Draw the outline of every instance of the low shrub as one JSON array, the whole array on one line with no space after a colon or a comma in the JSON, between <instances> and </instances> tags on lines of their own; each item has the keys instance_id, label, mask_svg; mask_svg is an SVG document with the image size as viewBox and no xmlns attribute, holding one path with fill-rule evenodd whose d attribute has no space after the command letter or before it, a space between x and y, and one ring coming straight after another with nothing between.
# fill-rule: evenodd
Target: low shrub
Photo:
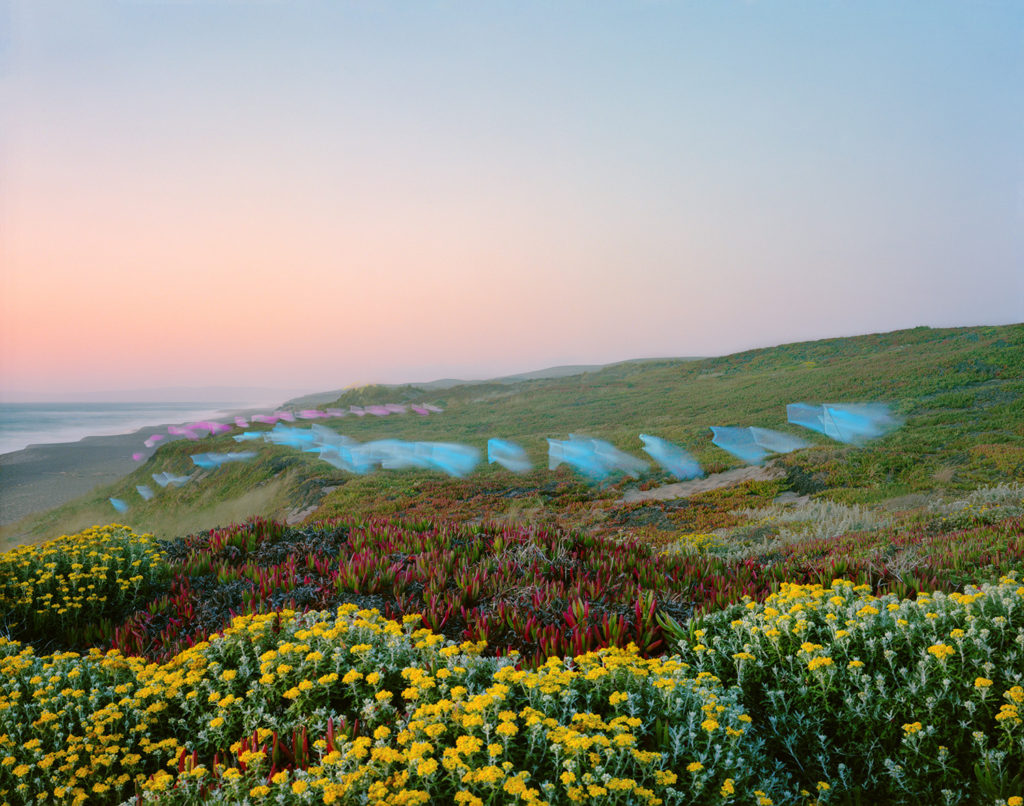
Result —
<instances>
[{"instance_id":1,"label":"low shrub","mask_svg":"<svg viewBox=\"0 0 1024 806\"><path fill-rule=\"evenodd\" d=\"M990 803L1024 793L1024 584L1009 576L998 584L966 589L965 593L920 594L915 600L872 596L868 588L837 580L829 587L785 585L763 603L747 601L692 621L680 647L682 660L742 689L742 700L769 752L809 790L824 782L819 802L918 804Z\"/></svg>"},{"instance_id":2,"label":"low shrub","mask_svg":"<svg viewBox=\"0 0 1024 806\"><path fill-rule=\"evenodd\" d=\"M736 696L709 673L695 674L676 659L642 659L634 648L602 650L565 661L553 658L533 672L517 668L513 659L480 657L480 644L454 645L407 618L404 626L350 605L332 615L321 612L268 614L237 618L231 628L159 665L111 654L39 656L13 642L0 643L0 798L24 804L44 795L60 802L118 803L137 789L145 803L330 803L375 802L404 803L571 803L593 798L609 803L745 803L744 792L784 792L783 782L764 767L762 748Z\"/></svg>"},{"instance_id":3,"label":"low shrub","mask_svg":"<svg viewBox=\"0 0 1024 806\"><path fill-rule=\"evenodd\" d=\"M0 554L0 610L4 615L3 629L9 637L31 641L42 647L50 643L65 647L86 647L111 637L113 625L142 603L149 600L167 573L167 566L152 535L139 535L126 527L114 524L89 529L77 534L60 537L42 544L25 546Z\"/></svg>"}]
</instances>

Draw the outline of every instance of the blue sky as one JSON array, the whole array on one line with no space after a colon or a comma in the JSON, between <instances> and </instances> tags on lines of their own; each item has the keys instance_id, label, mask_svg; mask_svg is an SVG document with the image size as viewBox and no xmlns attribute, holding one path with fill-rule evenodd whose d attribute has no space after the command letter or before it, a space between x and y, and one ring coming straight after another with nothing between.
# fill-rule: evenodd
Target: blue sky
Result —
<instances>
[{"instance_id":1,"label":"blue sky","mask_svg":"<svg viewBox=\"0 0 1024 806\"><path fill-rule=\"evenodd\" d=\"M4 7L0 92L5 115L0 151L5 190L0 222L9 234L0 273L0 396L59 394L72 389L215 384L334 388L353 382L492 375L564 363L599 363L640 356L720 354L752 346L911 327L1024 321L1024 4L1013 2L280 2L14 2Z\"/></svg>"}]
</instances>

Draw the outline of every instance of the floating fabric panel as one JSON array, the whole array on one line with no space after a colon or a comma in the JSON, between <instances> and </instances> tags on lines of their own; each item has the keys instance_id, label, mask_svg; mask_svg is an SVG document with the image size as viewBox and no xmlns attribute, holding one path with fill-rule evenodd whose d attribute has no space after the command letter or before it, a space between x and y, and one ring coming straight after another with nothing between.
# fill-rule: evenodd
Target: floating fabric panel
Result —
<instances>
[{"instance_id":1,"label":"floating fabric panel","mask_svg":"<svg viewBox=\"0 0 1024 806\"><path fill-rule=\"evenodd\" d=\"M188 425L188 430L197 431L205 431L212 435L227 432L231 430L231 426L213 421L199 421Z\"/></svg>"},{"instance_id":2,"label":"floating fabric panel","mask_svg":"<svg viewBox=\"0 0 1024 806\"><path fill-rule=\"evenodd\" d=\"M601 479L608 475L608 471L591 446L570 440L560 440L548 439L549 447L549 470L554 470L563 463L567 464L582 474L593 479Z\"/></svg>"},{"instance_id":3,"label":"floating fabric panel","mask_svg":"<svg viewBox=\"0 0 1024 806\"><path fill-rule=\"evenodd\" d=\"M426 456L430 467L440 470L452 476L462 477L473 471L480 460L480 451L476 448L454 443L416 443L416 452L418 456Z\"/></svg>"},{"instance_id":4,"label":"floating fabric panel","mask_svg":"<svg viewBox=\"0 0 1024 806\"><path fill-rule=\"evenodd\" d=\"M893 414L889 406L883 403L841 404L827 404L816 406L803 403L795 403L787 405L787 416L790 422L816 431L838 441L850 444L857 444L883 436L901 426L902 419Z\"/></svg>"},{"instance_id":5,"label":"floating fabric panel","mask_svg":"<svg viewBox=\"0 0 1024 806\"><path fill-rule=\"evenodd\" d=\"M360 472L351 461L351 453L347 450L343 453L338 446L321 446L319 454L320 458L324 461L339 469L352 473L358 473Z\"/></svg>"},{"instance_id":6,"label":"floating fabric panel","mask_svg":"<svg viewBox=\"0 0 1024 806\"><path fill-rule=\"evenodd\" d=\"M532 465L524 449L518 445L509 441L497 438L490 438L487 444L488 463L496 463L508 470L518 473L526 472L532 469Z\"/></svg>"},{"instance_id":7,"label":"floating fabric panel","mask_svg":"<svg viewBox=\"0 0 1024 806\"><path fill-rule=\"evenodd\" d=\"M340 445L355 445L359 443L349 437L339 434L329 427L319 424L315 424L311 426L311 432L314 437L314 443L321 446Z\"/></svg>"},{"instance_id":8,"label":"floating fabric panel","mask_svg":"<svg viewBox=\"0 0 1024 806\"><path fill-rule=\"evenodd\" d=\"M600 480L618 471L636 478L649 467L648 463L619 450L606 441L594 439L570 433L568 440L549 440L549 469L554 469L564 462L582 474L594 480Z\"/></svg>"},{"instance_id":9,"label":"floating fabric panel","mask_svg":"<svg viewBox=\"0 0 1024 806\"><path fill-rule=\"evenodd\" d=\"M804 403L787 404L786 410L788 422L827 435L825 425L823 421L823 408L819 405L812 405Z\"/></svg>"},{"instance_id":10,"label":"floating fabric panel","mask_svg":"<svg viewBox=\"0 0 1024 806\"><path fill-rule=\"evenodd\" d=\"M264 439L272 444L281 445L302 449L311 446L315 440L315 435L310 429L294 428L277 423L272 430L264 434Z\"/></svg>"},{"instance_id":11,"label":"floating fabric panel","mask_svg":"<svg viewBox=\"0 0 1024 806\"><path fill-rule=\"evenodd\" d=\"M399 440L380 440L373 443L366 443L367 447L372 444L374 453L378 458L380 466L385 469L398 469L417 468L428 469L432 467L429 455L429 449L422 447L418 449L419 443L410 443Z\"/></svg>"},{"instance_id":12,"label":"floating fabric panel","mask_svg":"<svg viewBox=\"0 0 1024 806\"><path fill-rule=\"evenodd\" d=\"M570 440L578 440L590 443L595 453L604 464L609 473L616 472L621 472L632 477L637 478L642 473L649 469L649 463L618 449L610 443L602 440L586 438L570 433Z\"/></svg>"},{"instance_id":13,"label":"floating fabric panel","mask_svg":"<svg viewBox=\"0 0 1024 806\"><path fill-rule=\"evenodd\" d=\"M169 485L176 486L181 486L189 481L192 476L179 476L166 472L152 474L152 478L163 488Z\"/></svg>"},{"instance_id":14,"label":"floating fabric panel","mask_svg":"<svg viewBox=\"0 0 1024 806\"><path fill-rule=\"evenodd\" d=\"M199 434L187 427L170 425L167 428L168 433L172 435L182 436L190 440L194 441L200 438Z\"/></svg>"},{"instance_id":15,"label":"floating fabric panel","mask_svg":"<svg viewBox=\"0 0 1024 806\"><path fill-rule=\"evenodd\" d=\"M834 428L840 441L854 443L858 443L883 436L900 427L902 420L894 415L888 405L881 403L870 403L866 404L823 404L823 418L827 426Z\"/></svg>"},{"instance_id":16,"label":"floating fabric panel","mask_svg":"<svg viewBox=\"0 0 1024 806\"><path fill-rule=\"evenodd\" d=\"M754 437L749 428L716 426L711 428L713 435L712 443L736 457L749 464L761 464L770 452L756 443Z\"/></svg>"},{"instance_id":17,"label":"floating fabric panel","mask_svg":"<svg viewBox=\"0 0 1024 806\"><path fill-rule=\"evenodd\" d=\"M215 468L227 463L234 462L241 462L250 460L257 455L255 451L246 451L244 452L220 453L208 453L196 454L191 456L193 463L199 467L208 469Z\"/></svg>"},{"instance_id":18,"label":"floating fabric panel","mask_svg":"<svg viewBox=\"0 0 1024 806\"><path fill-rule=\"evenodd\" d=\"M808 447L809 443L799 437L770 429L755 427L750 427L751 434L756 444L770 452L782 454Z\"/></svg>"},{"instance_id":19,"label":"floating fabric panel","mask_svg":"<svg viewBox=\"0 0 1024 806\"><path fill-rule=\"evenodd\" d=\"M647 453L664 469L679 479L689 479L702 477L704 473L698 462L684 449L658 437L644 434L640 434L639 436L644 445L643 450Z\"/></svg>"}]
</instances>

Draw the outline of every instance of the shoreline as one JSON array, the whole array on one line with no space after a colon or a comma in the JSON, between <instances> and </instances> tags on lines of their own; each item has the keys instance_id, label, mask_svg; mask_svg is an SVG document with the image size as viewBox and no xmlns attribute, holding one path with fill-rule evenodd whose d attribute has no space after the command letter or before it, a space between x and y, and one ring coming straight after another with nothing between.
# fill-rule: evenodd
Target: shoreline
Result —
<instances>
[{"instance_id":1,"label":"shoreline","mask_svg":"<svg viewBox=\"0 0 1024 806\"><path fill-rule=\"evenodd\" d=\"M99 403L69 404L12 404L0 403L0 414L4 424L0 429L0 456L35 447L76 443L86 438L123 436L147 429L159 430L166 429L168 424L181 424L186 422L231 420L242 405L193 403L183 404L139 404L114 402L110 404ZM26 427L26 420L33 411L42 419L38 425ZM70 422L64 422L59 415L66 411L73 415ZM8 418L13 419L8 430ZM150 406L155 406L151 412L146 409ZM246 410L254 407L246 405Z\"/></svg>"},{"instance_id":2,"label":"shoreline","mask_svg":"<svg viewBox=\"0 0 1024 806\"><path fill-rule=\"evenodd\" d=\"M142 427L127 434L87 436L75 442L34 444L20 450L0 454L0 527L9 526L29 516L48 511L89 493L99 487L121 479L149 458L160 447L146 448L143 440L152 433L163 433L165 438L159 445L183 438L167 434L167 425L180 425L184 423L167 423ZM218 419L230 421L237 415L248 416L266 410L252 408L233 411ZM144 458L140 462L132 459L132 453L142 453Z\"/></svg>"}]
</instances>

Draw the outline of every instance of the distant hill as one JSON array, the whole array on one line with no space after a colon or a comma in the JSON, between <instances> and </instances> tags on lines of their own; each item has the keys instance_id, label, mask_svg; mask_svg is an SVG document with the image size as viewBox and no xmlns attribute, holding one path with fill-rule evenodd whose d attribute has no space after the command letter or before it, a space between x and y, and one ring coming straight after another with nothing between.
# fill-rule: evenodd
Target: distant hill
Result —
<instances>
[{"instance_id":1,"label":"distant hill","mask_svg":"<svg viewBox=\"0 0 1024 806\"><path fill-rule=\"evenodd\" d=\"M453 387L480 384L512 384L527 380L559 378L598 371L620 364L642 363L648 361L695 361L703 359L693 358L632 359L608 364L572 365L559 366L484 380L469 380L446 378L432 381L403 384L380 384L374 386L385 389L416 389L428 392L449 389ZM335 401L346 394L367 387L348 387L348 388L308 394L286 401L283 406L289 408L298 408L324 405Z\"/></svg>"},{"instance_id":2,"label":"distant hill","mask_svg":"<svg viewBox=\"0 0 1024 806\"><path fill-rule=\"evenodd\" d=\"M741 463L711 444L710 425L762 426L802 435L815 444L781 460L792 491L851 502L869 502L907 495L1024 480L1024 324L941 329L919 328L878 334L795 343L704 359L648 359L595 367L558 367L488 381L369 386L296 399L309 405L430 402L445 410L432 416L350 417L326 422L329 427L359 441L386 438L464 443L485 450L488 437L500 436L521 443L538 469L525 478L482 464L469 480L450 480L422 471L385 471L356 478L336 470L314 455L260 443L256 461L220 468L177 490L168 488L151 502L142 502L133 489L156 472L191 473L191 452L237 449L229 435L198 444L170 443L120 482L18 526L16 535L32 538L70 531L114 516L106 497L113 495L133 502L122 522L168 536L256 514L281 517L322 507L321 513L422 512L422 490L443 490L429 507L471 515L470 489L486 489L488 513L513 507L519 489L542 490L555 478L572 478L547 472L547 438L563 438L573 431L608 440L621 449L641 457L639 432L657 435L690 449L708 472L729 470ZM860 448L843 445L786 423L785 405L798 400L810 403L880 401L889 403L906 421L901 430ZM578 507L596 496L580 486ZM532 494L533 507L547 508L545 495ZM660 483L656 473L647 483Z\"/></svg>"}]
</instances>

